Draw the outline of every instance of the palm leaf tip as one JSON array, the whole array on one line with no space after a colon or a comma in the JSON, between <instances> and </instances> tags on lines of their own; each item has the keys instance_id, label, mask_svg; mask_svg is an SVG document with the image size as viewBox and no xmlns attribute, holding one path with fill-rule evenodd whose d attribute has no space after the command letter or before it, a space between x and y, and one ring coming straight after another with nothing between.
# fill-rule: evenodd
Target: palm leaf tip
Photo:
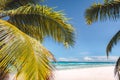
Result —
<instances>
[{"instance_id":1,"label":"palm leaf tip","mask_svg":"<svg viewBox=\"0 0 120 80\"><path fill-rule=\"evenodd\" d=\"M117 43L120 39L120 31L118 31L113 37L108 44L106 49L107 57L112 50L112 47L117 44Z\"/></svg>"},{"instance_id":2,"label":"palm leaf tip","mask_svg":"<svg viewBox=\"0 0 120 80\"><path fill-rule=\"evenodd\" d=\"M85 16L85 17L87 24L92 24L92 23L97 21L99 16L98 15L99 10L101 6L101 4L97 3L99 4L93 4L90 8L86 9Z\"/></svg>"}]
</instances>

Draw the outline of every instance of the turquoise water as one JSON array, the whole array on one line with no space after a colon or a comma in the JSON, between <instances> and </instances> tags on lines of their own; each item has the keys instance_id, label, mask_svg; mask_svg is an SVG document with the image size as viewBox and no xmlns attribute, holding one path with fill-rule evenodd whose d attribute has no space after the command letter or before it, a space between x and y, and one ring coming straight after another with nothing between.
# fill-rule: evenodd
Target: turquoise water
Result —
<instances>
[{"instance_id":1,"label":"turquoise water","mask_svg":"<svg viewBox=\"0 0 120 80\"><path fill-rule=\"evenodd\" d=\"M114 66L115 64L115 62L53 62L53 66L54 65L56 69L60 70L69 69L83 68L97 67L108 66Z\"/></svg>"}]
</instances>

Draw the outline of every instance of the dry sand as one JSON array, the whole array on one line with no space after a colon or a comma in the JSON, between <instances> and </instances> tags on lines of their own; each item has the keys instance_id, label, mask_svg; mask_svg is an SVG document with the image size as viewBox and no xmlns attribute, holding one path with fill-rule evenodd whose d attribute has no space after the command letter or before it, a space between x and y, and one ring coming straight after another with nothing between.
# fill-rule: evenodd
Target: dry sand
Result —
<instances>
[{"instance_id":1,"label":"dry sand","mask_svg":"<svg viewBox=\"0 0 120 80\"><path fill-rule=\"evenodd\" d=\"M114 75L114 66L111 66L107 67L102 67L88 68L77 69L65 70L58 70L54 71L54 79L57 80L115 80Z\"/></svg>"}]
</instances>

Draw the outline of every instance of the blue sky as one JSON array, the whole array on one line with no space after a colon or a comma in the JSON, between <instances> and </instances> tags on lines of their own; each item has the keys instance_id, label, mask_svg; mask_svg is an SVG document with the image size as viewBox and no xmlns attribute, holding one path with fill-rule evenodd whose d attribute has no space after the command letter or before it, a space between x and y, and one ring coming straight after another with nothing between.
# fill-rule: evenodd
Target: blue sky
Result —
<instances>
[{"instance_id":1,"label":"blue sky","mask_svg":"<svg viewBox=\"0 0 120 80\"><path fill-rule=\"evenodd\" d=\"M45 47L53 53L58 61L93 61L102 61L100 60L106 61L106 47L109 41L112 37L120 28L120 24L119 19L116 21L109 20L101 22L96 22L91 25L87 25L85 21L84 15L85 11L88 7L95 2L101 2L104 0L48 0L44 3L50 7L56 7L55 10L60 11L58 10L63 10L66 15L66 17L71 18L73 18L68 22L70 23L74 26L75 30L75 43L74 47L73 47L66 49L63 45L56 42L52 39L50 38L46 38L44 43L43 44ZM120 54L120 43L119 43L115 46L114 46L112 51L110 55L109 61L113 61L116 60L117 56L119 56Z\"/></svg>"}]
</instances>

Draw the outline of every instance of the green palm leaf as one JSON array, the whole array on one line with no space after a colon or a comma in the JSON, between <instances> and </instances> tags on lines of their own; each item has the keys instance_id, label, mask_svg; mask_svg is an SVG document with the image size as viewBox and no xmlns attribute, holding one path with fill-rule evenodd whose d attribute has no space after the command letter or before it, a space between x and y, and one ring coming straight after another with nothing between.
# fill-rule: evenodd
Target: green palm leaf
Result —
<instances>
[{"instance_id":1,"label":"green palm leaf","mask_svg":"<svg viewBox=\"0 0 120 80\"><path fill-rule=\"evenodd\" d=\"M108 45L107 46L106 53L107 51L107 57L110 51L111 52L113 46L117 44L117 43L120 39L120 31L118 31L113 37L110 41Z\"/></svg>"},{"instance_id":2,"label":"green palm leaf","mask_svg":"<svg viewBox=\"0 0 120 80\"><path fill-rule=\"evenodd\" d=\"M73 45L74 41L73 39L74 39L73 27L69 24L67 22L67 18L64 17L62 13L54 11L52 8L48 8L47 6L33 5L25 5L27 6L23 6L17 9L8 11L4 11L3 13L9 16L10 16L9 22L13 24L17 27L22 31L35 38L42 41L45 38L43 37L49 36L53 37L56 41L60 42L66 45Z\"/></svg>"},{"instance_id":3,"label":"green palm leaf","mask_svg":"<svg viewBox=\"0 0 120 80\"><path fill-rule=\"evenodd\" d=\"M120 57L119 57L116 63L115 68L115 72L114 70L115 76L116 76L118 80L120 80L120 72L119 74L120 68Z\"/></svg>"},{"instance_id":4,"label":"green palm leaf","mask_svg":"<svg viewBox=\"0 0 120 80\"><path fill-rule=\"evenodd\" d=\"M49 62L49 58L53 58L52 56L39 42L32 38L28 36L19 30L14 26L5 21L1 20L0 21L0 70L1 68L3 69L3 73L5 73L11 69L11 66L15 66L15 69L17 69L17 73L16 78L18 80L49 80L52 75L52 71L51 73L52 67Z\"/></svg>"},{"instance_id":5,"label":"green palm leaf","mask_svg":"<svg viewBox=\"0 0 120 80\"><path fill-rule=\"evenodd\" d=\"M42 1L45 1L43 0L0 0L0 10L7 10L14 9L27 4L29 3L29 4L33 3L31 4L38 4Z\"/></svg>"},{"instance_id":6,"label":"green palm leaf","mask_svg":"<svg viewBox=\"0 0 120 80\"><path fill-rule=\"evenodd\" d=\"M118 0L115 1L113 0L106 2L103 4L97 3L99 4L94 4L89 8L86 10L85 15L86 20L87 24L90 24L99 20L102 20L103 21L107 19L113 19L114 20L120 17L120 1Z\"/></svg>"}]
</instances>

